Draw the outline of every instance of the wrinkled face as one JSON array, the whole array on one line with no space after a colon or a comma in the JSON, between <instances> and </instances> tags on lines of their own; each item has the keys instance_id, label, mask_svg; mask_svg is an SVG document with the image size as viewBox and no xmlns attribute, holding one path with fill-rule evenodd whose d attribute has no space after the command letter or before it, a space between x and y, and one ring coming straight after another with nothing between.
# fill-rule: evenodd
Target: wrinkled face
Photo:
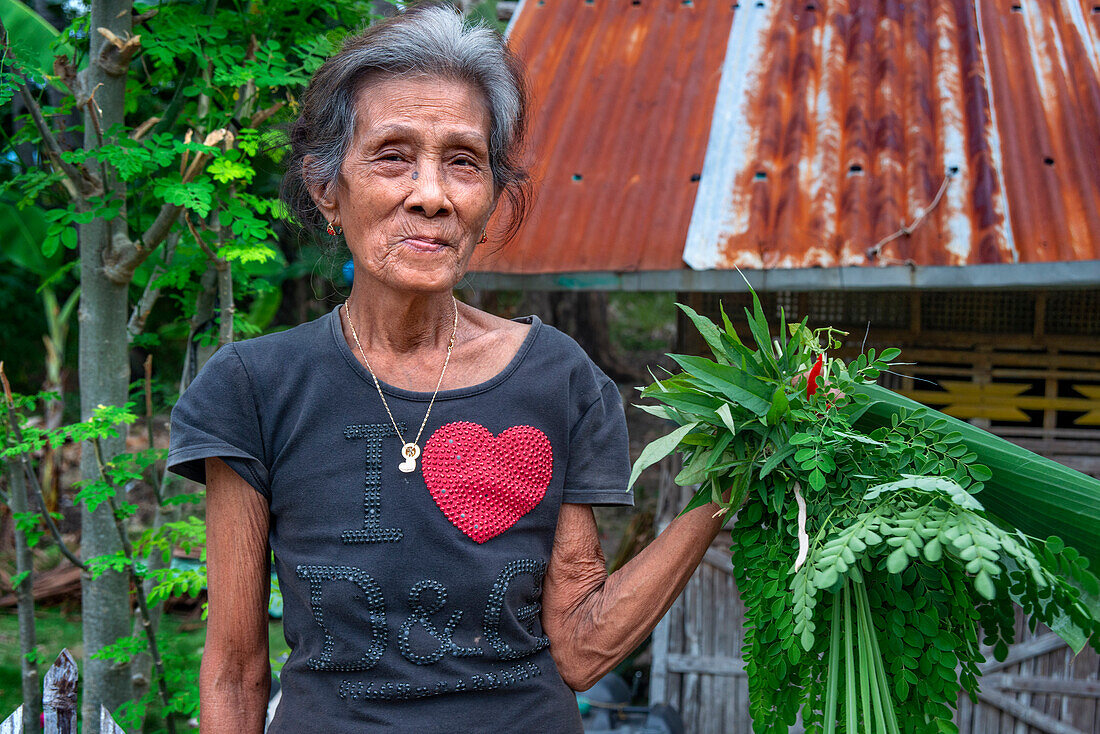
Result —
<instances>
[{"instance_id":1,"label":"wrinkled face","mask_svg":"<svg viewBox=\"0 0 1100 734\"><path fill-rule=\"evenodd\" d=\"M497 201L489 161L490 118L483 95L469 83L441 78L421 77L392 79L365 84L357 102L357 125L335 186L312 194L327 218L342 227L355 264L357 280L365 276L396 290L419 292L450 290L460 281Z\"/></svg>"}]
</instances>

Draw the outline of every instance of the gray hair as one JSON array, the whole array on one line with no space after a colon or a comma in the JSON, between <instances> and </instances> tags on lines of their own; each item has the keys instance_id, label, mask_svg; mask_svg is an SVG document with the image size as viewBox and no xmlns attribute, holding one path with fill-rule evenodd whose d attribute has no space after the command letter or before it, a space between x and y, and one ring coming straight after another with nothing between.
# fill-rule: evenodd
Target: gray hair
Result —
<instances>
[{"instance_id":1,"label":"gray hair","mask_svg":"<svg viewBox=\"0 0 1100 734\"><path fill-rule=\"evenodd\" d=\"M512 237L521 222L529 197L528 175L518 160L526 126L527 92L522 65L495 30L479 24L467 24L454 7L430 4L381 21L346 40L340 52L326 60L314 75L302 97L300 115L289 129L290 147L281 195L288 208L306 229L321 231L327 223L310 195L310 187L326 188L336 181L355 130L357 93L371 82L410 74L443 77L472 83L484 96L490 116L489 160L495 188L512 205L504 240Z\"/></svg>"}]
</instances>

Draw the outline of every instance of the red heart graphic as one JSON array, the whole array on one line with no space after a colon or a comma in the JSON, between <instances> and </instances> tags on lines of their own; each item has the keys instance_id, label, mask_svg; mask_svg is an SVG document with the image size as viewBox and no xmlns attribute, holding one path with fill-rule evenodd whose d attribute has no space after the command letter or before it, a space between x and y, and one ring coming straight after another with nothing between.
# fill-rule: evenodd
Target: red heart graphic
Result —
<instances>
[{"instance_id":1,"label":"red heart graphic","mask_svg":"<svg viewBox=\"0 0 1100 734\"><path fill-rule=\"evenodd\" d=\"M544 496L552 475L552 450L548 437L540 430L530 426L514 426L496 436L479 424L468 422L453 422L438 428L427 441L422 458L423 475L432 498L452 524L477 543L482 543L504 532L537 505Z\"/></svg>"}]
</instances>

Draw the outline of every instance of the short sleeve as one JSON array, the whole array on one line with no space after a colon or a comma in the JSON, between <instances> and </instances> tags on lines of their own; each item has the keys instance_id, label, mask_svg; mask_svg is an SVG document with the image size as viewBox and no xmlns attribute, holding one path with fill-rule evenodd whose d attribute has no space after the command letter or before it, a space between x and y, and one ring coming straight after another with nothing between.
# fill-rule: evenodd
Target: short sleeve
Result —
<instances>
[{"instance_id":1,"label":"short sleeve","mask_svg":"<svg viewBox=\"0 0 1100 734\"><path fill-rule=\"evenodd\" d=\"M186 478L205 484L205 458L220 458L258 491L270 500L268 470L263 461L264 456L260 422L249 376L235 346L230 344L218 350L207 362L179 399L171 413L170 445L167 463L169 470Z\"/></svg>"},{"instance_id":2,"label":"short sleeve","mask_svg":"<svg viewBox=\"0 0 1100 734\"><path fill-rule=\"evenodd\" d=\"M630 473L629 449L625 414L618 388L612 380L606 380L598 396L584 412L571 431L568 459L562 501L569 503L604 505L634 505L633 494L627 489Z\"/></svg>"}]
</instances>

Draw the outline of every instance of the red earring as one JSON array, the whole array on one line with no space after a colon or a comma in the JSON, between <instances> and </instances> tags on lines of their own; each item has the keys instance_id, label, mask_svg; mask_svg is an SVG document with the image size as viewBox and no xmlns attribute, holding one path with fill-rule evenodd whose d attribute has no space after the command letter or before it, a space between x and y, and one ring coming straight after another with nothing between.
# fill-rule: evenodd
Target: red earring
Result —
<instances>
[{"instance_id":1,"label":"red earring","mask_svg":"<svg viewBox=\"0 0 1100 734\"><path fill-rule=\"evenodd\" d=\"M481 238L478 242L478 244L483 244L487 242L487 234L483 234Z\"/></svg>"},{"instance_id":2,"label":"red earring","mask_svg":"<svg viewBox=\"0 0 1100 734\"><path fill-rule=\"evenodd\" d=\"M337 233L332 222L329 222L327 228L327 233L331 236L336 236Z\"/></svg>"}]
</instances>

